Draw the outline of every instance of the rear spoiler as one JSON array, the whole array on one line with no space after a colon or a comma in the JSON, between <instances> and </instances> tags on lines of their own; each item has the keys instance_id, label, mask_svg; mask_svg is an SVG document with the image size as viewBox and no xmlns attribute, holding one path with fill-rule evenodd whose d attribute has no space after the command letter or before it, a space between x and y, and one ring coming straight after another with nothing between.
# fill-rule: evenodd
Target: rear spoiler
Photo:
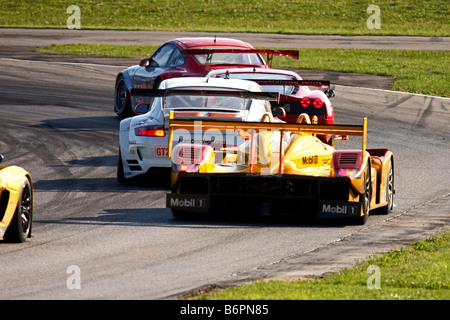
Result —
<instances>
[{"instance_id":1,"label":"rear spoiler","mask_svg":"<svg viewBox=\"0 0 450 320\"><path fill-rule=\"evenodd\" d=\"M279 102L280 94L277 92L264 92L242 91L233 90L201 89L184 88L162 89L137 89L131 88L131 97L162 97L173 93L183 95L190 95L194 94L207 96L208 95L236 96L246 99L256 100L260 100L275 101Z\"/></svg>"},{"instance_id":2,"label":"rear spoiler","mask_svg":"<svg viewBox=\"0 0 450 320\"><path fill-rule=\"evenodd\" d=\"M303 132L312 134L350 136L358 136L362 137L362 151L364 155L366 150L367 134L367 118L363 118L363 125L336 125L293 123L256 122L242 122L220 121L194 121L190 120L174 119L173 114L171 114L169 122L169 158L171 154L173 134L174 130L180 129L189 130L199 130L203 131L212 130L224 131L229 130L235 131L242 130L249 132L254 132L258 130L268 130L278 132L280 132L280 138L284 132ZM282 155L282 143L280 143L280 155Z\"/></svg>"},{"instance_id":3,"label":"rear spoiler","mask_svg":"<svg viewBox=\"0 0 450 320\"><path fill-rule=\"evenodd\" d=\"M203 49L185 49L181 51L185 55L197 55L204 54L208 55L207 61L210 61L212 59L210 57L215 53L252 53L263 54L267 55L268 64L271 68L272 64L273 56L288 56L292 57L297 60L299 59L299 50L272 50L266 49L268 50L262 49L228 49L220 48L216 49L208 48Z\"/></svg>"},{"instance_id":4,"label":"rear spoiler","mask_svg":"<svg viewBox=\"0 0 450 320\"><path fill-rule=\"evenodd\" d=\"M260 85L276 85L297 86L312 86L322 88L330 88L330 81L328 80L278 80L250 79L246 79L246 80L255 82L259 84Z\"/></svg>"},{"instance_id":5,"label":"rear spoiler","mask_svg":"<svg viewBox=\"0 0 450 320\"><path fill-rule=\"evenodd\" d=\"M220 48L216 49L207 48L203 49L185 49L181 52L186 55L214 54L215 53L251 53L264 54L274 56L290 56L297 60L299 59L299 50L275 50L253 49L224 49Z\"/></svg>"}]
</instances>

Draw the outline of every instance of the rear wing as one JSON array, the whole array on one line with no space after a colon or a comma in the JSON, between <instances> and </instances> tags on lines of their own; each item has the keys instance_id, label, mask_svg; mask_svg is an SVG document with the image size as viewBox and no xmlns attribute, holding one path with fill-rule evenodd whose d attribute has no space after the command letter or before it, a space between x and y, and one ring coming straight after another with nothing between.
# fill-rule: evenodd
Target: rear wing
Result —
<instances>
[{"instance_id":1,"label":"rear wing","mask_svg":"<svg viewBox=\"0 0 450 320\"><path fill-rule=\"evenodd\" d=\"M185 49L181 51L185 55L202 55L207 54L207 63L211 61L211 58L214 53L252 53L263 54L267 55L267 62L270 67L272 66L272 61L274 56L288 56L292 57L297 60L299 59L299 50L280 50L248 49L231 49L219 48L215 49L211 48L207 48L203 49Z\"/></svg>"},{"instance_id":2,"label":"rear wing","mask_svg":"<svg viewBox=\"0 0 450 320\"><path fill-rule=\"evenodd\" d=\"M320 88L330 88L330 84L331 85L329 80L279 80L275 79L271 80L259 79L244 79L246 80L255 82L259 84L260 85L275 85L296 86L312 86Z\"/></svg>"},{"instance_id":3,"label":"rear wing","mask_svg":"<svg viewBox=\"0 0 450 320\"><path fill-rule=\"evenodd\" d=\"M199 121L175 119L171 112L169 122L169 135L168 156L171 157L173 142L174 130L202 131L215 130L221 131L232 132L242 130L251 136L251 149L253 153L255 141L254 136L257 131L262 130L266 130L280 133L280 139L282 139L284 133L288 132L293 133L297 133L302 132L312 134L350 136L357 136L362 137L362 151L364 155L366 150L367 134L367 118L363 118L363 125L334 125L291 123L257 122L234 122L217 120ZM283 151L282 143L280 143L280 163L282 163ZM283 168L280 166L280 174Z\"/></svg>"},{"instance_id":4,"label":"rear wing","mask_svg":"<svg viewBox=\"0 0 450 320\"><path fill-rule=\"evenodd\" d=\"M244 99L259 100L275 101L279 102L280 94L277 92L261 92L245 91L231 90L209 89L205 89L201 88L197 89L189 88L185 88L177 87L179 88L167 89L134 89L132 88L130 93L132 97L163 97L167 95L173 94L186 95L193 95L193 94L205 96L234 96L244 98Z\"/></svg>"}]
</instances>

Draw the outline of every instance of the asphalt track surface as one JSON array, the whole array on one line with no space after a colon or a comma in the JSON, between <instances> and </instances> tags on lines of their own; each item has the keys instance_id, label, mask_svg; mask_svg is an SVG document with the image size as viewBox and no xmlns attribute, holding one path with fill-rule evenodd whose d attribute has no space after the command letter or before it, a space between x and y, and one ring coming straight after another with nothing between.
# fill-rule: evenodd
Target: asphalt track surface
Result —
<instances>
[{"instance_id":1,"label":"asphalt track surface","mask_svg":"<svg viewBox=\"0 0 450 320\"><path fill-rule=\"evenodd\" d=\"M450 99L388 91L377 88L364 88L355 76L354 86L337 85L333 101L337 123L361 123L364 116L368 118L368 148L387 147L395 154L396 183L395 210L389 216L372 215L364 226L319 223L295 224L285 221L216 221L212 220L182 221L174 219L165 207L165 195L168 191L165 177L133 186L120 185L116 181L119 120L113 111L113 92L115 76L119 70L137 62L89 57L84 58L33 54L32 47L46 42L56 42L51 33L29 41L15 41L23 35L39 31L18 30L16 40L11 35L12 29L2 29L0 33L0 151L5 157L4 164L22 166L31 172L35 189L35 219L33 237L24 244L0 243L0 299L171 299L200 288L234 285L261 278L293 278L324 275L352 265L371 254L383 252L448 229L450 218L449 141ZM80 269L80 289L68 289L72 265ZM135 33L108 33L117 42L129 40ZM96 41L85 32L83 42ZM75 30L77 38L82 38L82 32ZM172 38L169 34L164 34L164 40ZM286 39L280 35L279 45ZM67 32L54 29L55 34Z\"/></svg>"}]
</instances>

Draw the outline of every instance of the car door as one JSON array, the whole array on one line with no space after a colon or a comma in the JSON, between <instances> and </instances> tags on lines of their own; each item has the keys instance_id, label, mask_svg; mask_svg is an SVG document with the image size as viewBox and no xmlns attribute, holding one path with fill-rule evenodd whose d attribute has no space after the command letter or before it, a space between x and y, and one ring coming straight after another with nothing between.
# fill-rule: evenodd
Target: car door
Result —
<instances>
[{"instance_id":1,"label":"car door","mask_svg":"<svg viewBox=\"0 0 450 320\"><path fill-rule=\"evenodd\" d=\"M172 56L174 52L178 50L175 46L171 44L167 44L159 48L153 55L149 60L149 62L147 65L139 67L134 75L134 88L153 88L155 83L155 79L162 73L171 68L169 63Z\"/></svg>"}]
</instances>

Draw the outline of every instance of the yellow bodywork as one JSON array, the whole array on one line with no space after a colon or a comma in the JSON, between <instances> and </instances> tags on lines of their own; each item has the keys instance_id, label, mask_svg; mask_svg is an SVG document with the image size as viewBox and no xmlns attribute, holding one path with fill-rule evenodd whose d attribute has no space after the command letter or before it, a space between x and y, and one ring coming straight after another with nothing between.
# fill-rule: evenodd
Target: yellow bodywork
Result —
<instances>
[{"instance_id":1,"label":"yellow bodywork","mask_svg":"<svg viewBox=\"0 0 450 320\"><path fill-rule=\"evenodd\" d=\"M21 191L24 179L28 179L32 191L32 186L30 174L22 168L17 166L0 166L0 239L2 238L15 214L18 204L19 204Z\"/></svg>"},{"instance_id":2,"label":"yellow bodywork","mask_svg":"<svg viewBox=\"0 0 450 320\"><path fill-rule=\"evenodd\" d=\"M343 136L361 136L363 154L365 153L366 145L367 120L365 118L362 126L328 125L311 124L308 115L302 114L298 120L309 119L307 124L291 124L275 122L259 122L255 123L247 122L202 121L201 126L203 131L214 130L225 132L238 132L240 136L247 136L246 141L238 147L238 153L226 154L221 163L216 162L216 166L211 166L212 159L204 159L200 166L199 172L209 173L234 171L267 174L291 174L315 176L333 176L331 165L334 147L324 143L315 136L319 134L331 134ZM169 157L171 156L174 130L181 129L191 131L198 129L199 125L198 121L191 121L171 119L169 134ZM214 158L215 154L210 152L210 157ZM234 169L229 169L234 165Z\"/></svg>"},{"instance_id":3,"label":"yellow bodywork","mask_svg":"<svg viewBox=\"0 0 450 320\"><path fill-rule=\"evenodd\" d=\"M324 143L315 135L332 135L338 140L348 140L348 136L359 136L362 142L361 150L355 150L361 156L358 169L348 169L354 174L348 176L351 186L348 196L348 202L362 202L363 197L370 198L367 204L368 210L387 205L387 177L393 158L392 153L386 149L376 149L366 150L367 132L367 121L365 117L362 125L322 125L311 123L307 115L302 115L296 124L273 122L273 118L267 116L268 122L201 121L202 131L212 130L231 133L246 139L236 149L218 157L212 149L199 165L198 173L243 173L265 175L293 175L326 178L343 177L337 175L337 170L334 166L336 162L334 158L341 150L337 150L332 146ZM192 131L198 128L198 120L193 127L195 121L171 119L169 130L169 156L171 156L173 135L177 129ZM177 179L176 175L172 180L174 186ZM361 216L365 216L361 205ZM380 155L372 156L370 152ZM301 122L306 118L306 123Z\"/></svg>"}]
</instances>

